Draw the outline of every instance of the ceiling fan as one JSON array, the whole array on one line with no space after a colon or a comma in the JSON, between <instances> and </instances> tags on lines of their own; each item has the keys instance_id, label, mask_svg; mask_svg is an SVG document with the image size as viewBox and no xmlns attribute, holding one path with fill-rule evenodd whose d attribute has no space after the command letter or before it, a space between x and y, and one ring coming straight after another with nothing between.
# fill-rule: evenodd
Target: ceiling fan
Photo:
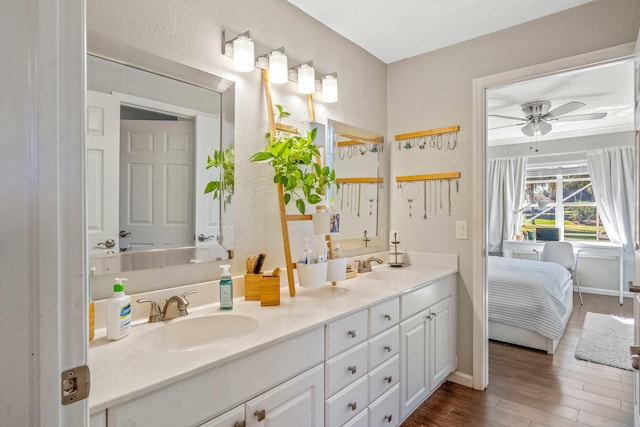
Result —
<instances>
[{"instance_id":1,"label":"ceiling fan","mask_svg":"<svg viewBox=\"0 0 640 427\"><path fill-rule=\"evenodd\" d=\"M575 101L569 102L550 111L551 101L535 101L521 105L525 118L501 115L488 115L494 117L514 120L518 120L520 123L507 126L518 126L523 125L521 129L522 133L528 136L533 136L537 133L543 135L547 135L552 129L551 121L575 121L601 119L607 116L607 113L594 113L574 115L565 115L587 105L583 103Z\"/></svg>"}]
</instances>

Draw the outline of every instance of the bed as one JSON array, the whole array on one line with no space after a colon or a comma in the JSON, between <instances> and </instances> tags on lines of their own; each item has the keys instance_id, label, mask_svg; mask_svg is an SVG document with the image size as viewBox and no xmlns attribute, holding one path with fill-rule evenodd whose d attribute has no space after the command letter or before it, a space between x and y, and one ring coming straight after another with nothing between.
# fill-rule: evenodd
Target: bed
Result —
<instances>
[{"instance_id":1,"label":"bed","mask_svg":"<svg viewBox=\"0 0 640 427\"><path fill-rule=\"evenodd\" d=\"M573 283L570 272L558 264L521 259L490 256L488 262L488 296L489 338L495 340L542 350L550 354L554 353L573 309Z\"/></svg>"}]
</instances>

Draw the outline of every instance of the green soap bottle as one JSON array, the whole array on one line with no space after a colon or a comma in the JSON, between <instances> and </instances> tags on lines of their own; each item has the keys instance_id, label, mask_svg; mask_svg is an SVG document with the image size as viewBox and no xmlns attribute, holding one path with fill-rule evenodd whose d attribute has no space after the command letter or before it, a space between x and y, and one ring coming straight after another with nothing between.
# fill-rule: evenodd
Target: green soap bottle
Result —
<instances>
[{"instance_id":1,"label":"green soap bottle","mask_svg":"<svg viewBox=\"0 0 640 427\"><path fill-rule=\"evenodd\" d=\"M220 300L220 310L231 310L233 307L233 284L229 270L230 265L222 265L219 267L223 269L222 276L220 282L219 298Z\"/></svg>"}]
</instances>

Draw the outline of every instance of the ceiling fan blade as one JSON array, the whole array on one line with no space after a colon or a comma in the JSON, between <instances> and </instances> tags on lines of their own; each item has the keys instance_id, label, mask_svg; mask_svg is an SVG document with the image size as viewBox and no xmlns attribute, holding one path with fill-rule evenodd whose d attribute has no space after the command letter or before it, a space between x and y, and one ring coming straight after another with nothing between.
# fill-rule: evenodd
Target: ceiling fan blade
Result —
<instances>
[{"instance_id":1,"label":"ceiling fan blade","mask_svg":"<svg viewBox=\"0 0 640 427\"><path fill-rule=\"evenodd\" d=\"M550 118L556 118L559 116L569 113L587 105L581 102L572 101L554 109L548 112L541 117L545 119Z\"/></svg>"},{"instance_id":2,"label":"ceiling fan blade","mask_svg":"<svg viewBox=\"0 0 640 427\"><path fill-rule=\"evenodd\" d=\"M509 125L500 126L487 129L489 130L493 130L505 128L517 126L521 126L525 124L525 122L520 122L522 123L518 123Z\"/></svg>"},{"instance_id":3,"label":"ceiling fan blade","mask_svg":"<svg viewBox=\"0 0 640 427\"><path fill-rule=\"evenodd\" d=\"M525 118L518 117L499 115L495 115L491 114L487 116L490 117L492 117L508 119L522 121L520 122L525 122L528 120Z\"/></svg>"},{"instance_id":4,"label":"ceiling fan blade","mask_svg":"<svg viewBox=\"0 0 640 427\"><path fill-rule=\"evenodd\" d=\"M534 136L535 132L535 126L533 122L528 122L526 125L521 128L522 133L526 135L527 136Z\"/></svg>"},{"instance_id":5,"label":"ceiling fan blade","mask_svg":"<svg viewBox=\"0 0 640 427\"><path fill-rule=\"evenodd\" d=\"M571 121L592 120L601 119L607 116L608 113L588 113L590 114L585 114L565 116L559 117L553 120L560 121Z\"/></svg>"},{"instance_id":6,"label":"ceiling fan blade","mask_svg":"<svg viewBox=\"0 0 640 427\"><path fill-rule=\"evenodd\" d=\"M538 122L538 130L540 131L541 135L545 135L551 131L552 127L552 125L542 120Z\"/></svg>"}]
</instances>

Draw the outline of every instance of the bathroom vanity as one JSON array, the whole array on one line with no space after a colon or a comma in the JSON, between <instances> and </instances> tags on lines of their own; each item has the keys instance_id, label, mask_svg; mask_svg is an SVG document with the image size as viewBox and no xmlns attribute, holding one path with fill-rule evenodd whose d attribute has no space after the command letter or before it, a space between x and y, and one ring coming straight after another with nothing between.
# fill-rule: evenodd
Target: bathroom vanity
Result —
<instances>
[{"instance_id":1,"label":"bathroom vanity","mask_svg":"<svg viewBox=\"0 0 640 427\"><path fill-rule=\"evenodd\" d=\"M194 299L188 316L166 322L136 325L129 337L109 343L99 333L90 346L89 357L92 380L90 399L91 427L179 425L184 426L357 426L398 425L456 369L456 309L457 255L417 254L412 260L415 267L396 269L382 266L355 278L318 288L299 288L296 297L290 298L284 286L280 306L262 307L258 303L237 298L232 313L220 313L217 304L197 305ZM215 282L180 288L177 292L194 289L205 294L215 287Z\"/></svg>"}]
</instances>

